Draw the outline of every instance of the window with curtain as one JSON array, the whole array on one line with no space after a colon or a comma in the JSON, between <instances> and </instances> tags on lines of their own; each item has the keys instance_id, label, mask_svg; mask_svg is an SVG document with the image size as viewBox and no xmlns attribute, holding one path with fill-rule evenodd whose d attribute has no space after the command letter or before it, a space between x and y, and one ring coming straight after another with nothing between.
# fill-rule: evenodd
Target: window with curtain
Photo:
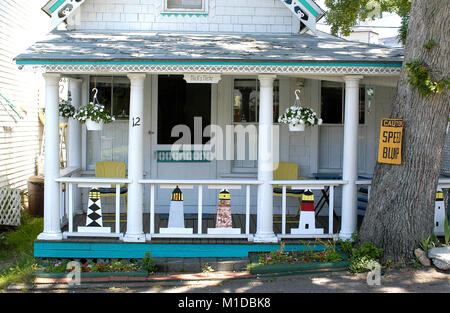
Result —
<instances>
[{"instance_id":1,"label":"window with curtain","mask_svg":"<svg viewBox=\"0 0 450 313\"><path fill-rule=\"evenodd\" d=\"M205 11L205 0L166 0L166 9L169 10L180 10L199 11Z\"/></svg>"}]
</instances>

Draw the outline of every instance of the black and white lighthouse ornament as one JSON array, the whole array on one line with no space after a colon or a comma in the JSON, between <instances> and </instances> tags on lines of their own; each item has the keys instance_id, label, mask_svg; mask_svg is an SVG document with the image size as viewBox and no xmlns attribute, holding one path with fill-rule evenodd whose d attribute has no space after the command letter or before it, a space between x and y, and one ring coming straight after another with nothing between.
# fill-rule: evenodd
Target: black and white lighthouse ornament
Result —
<instances>
[{"instance_id":1,"label":"black and white lighthouse ornament","mask_svg":"<svg viewBox=\"0 0 450 313\"><path fill-rule=\"evenodd\" d=\"M185 228L184 215L184 197L183 193L177 185L176 188L172 191L169 212L168 228L160 228L160 233L171 234L193 234L193 228Z\"/></svg>"},{"instance_id":2,"label":"black and white lighthouse ornament","mask_svg":"<svg viewBox=\"0 0 450 313\"><path fill-rule=\"evenodd\" d=\"M183 194L179 187L177 186L173 191L171 195L171 199L170 206L168 226L170 228L183 228L185 227L184 222L184 211Z\"/></svg>"}]
</instances>

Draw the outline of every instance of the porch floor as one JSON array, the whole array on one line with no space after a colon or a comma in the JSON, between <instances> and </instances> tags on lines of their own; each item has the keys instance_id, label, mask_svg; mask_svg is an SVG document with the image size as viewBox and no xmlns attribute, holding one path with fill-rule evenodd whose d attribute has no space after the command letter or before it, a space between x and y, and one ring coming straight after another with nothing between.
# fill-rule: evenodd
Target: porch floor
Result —
<instances>
[{"instance_id":1,"label":"porch floor","mask_svg":"<svg viewBox=\"0 0 450 313\"><path fill-rule=\"evenodd\" d=\"M202 218L202 229L204 234L206 234L208 228L215 228L216 218L216 214L204 214ZM194 234L198 234L198 219L197 214L185 214L185 228L192 228ZM246 218L245 214L233 214L232 217L233 228L240 228L242 234L245 234ZM168 223L168 214L155 214L155 233L159 233L161 228L167 227ZM289 216L286 220L286 234L290 234L292 228L297 228L299 223L299 217ZM316 228L324 228L324 234L328 232L328 216L316 216ZM86 214L74 215L74 231L80 226L86 226ZM115 215L111 214L103 217L103 226L107 227L111 227L112 230L115 230ZM274 216L274 234L281 234L282 230L281 217ZM144 213L143 220L144 233L150 233L150 213ZM252 234L256 233L256 224L257 218L256 214L250 214L250 233ZM340 228L340 217L334 218L333 227L333 233L338 233ZM125 233L126 231L126 216L122 214L121 219L120 232ZM63 231L67 231L68 226L63 227Z\"/></svg>"}]
</instances>

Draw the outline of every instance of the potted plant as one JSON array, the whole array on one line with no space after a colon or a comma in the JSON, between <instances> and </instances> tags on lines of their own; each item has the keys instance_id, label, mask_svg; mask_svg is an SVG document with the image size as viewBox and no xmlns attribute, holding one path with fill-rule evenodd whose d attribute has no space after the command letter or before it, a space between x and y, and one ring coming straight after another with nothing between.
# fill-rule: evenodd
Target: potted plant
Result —
<instances>
[{"instance_id":1,"label":"potted plant","mask_svg":"<svg viewBox=\"0 0 450 313\"><path fill-rule=\"evenodd\" d=\"M97 98L97 94L98 90L94 88L95 93L94 100L87 105L82 107L75 113L74 118L78 120L81 123L85 123L88 130L97 131L102 130L104 124L110 123L116 120L115 118L105 111L105 107L103 105L99 104Z\"/></svg>"},{"instance_id":2,"label":"potted plant","mask_svg":"<svg viewBox=\"0 0 450 313\"><path fill-rule=\"evenodd\" d=\"M289 131L304 131L306 126L313 126L322 124L322 119L318 118L317 113L312 110L312 109L300 106L300 99L298 94L300 91L296 89L296 104L288 108L284 114L279 117L278 122L280 123L289 124Z\"/></svg>"},{"instance_id":3,"label":"potted plant","mask_svg":"<svg viewBox=\"0 0 450 313\"><path fill-rule=\"evenodd\" d=\"M290 106L282 116L280 116L278 121L289 125L289 131L304 131L306 126L313 126L322 124L322 119L318 118L316 113L311 109L298 106Z\"/></svg>"},{"instance_id":4,"label":"potted plant","mask_svg":"<svg viewBox=\"0 0 450 313\"><path fill-rule=\"evenodd\" d=\"M63 123L66 123L68 118L73 118L76 112L76 111L75 107L71 104L71 100L70 98L67 100L63 100L65 99L60 100L59 107L59 113Z\"/></svg>"}]
</instances>

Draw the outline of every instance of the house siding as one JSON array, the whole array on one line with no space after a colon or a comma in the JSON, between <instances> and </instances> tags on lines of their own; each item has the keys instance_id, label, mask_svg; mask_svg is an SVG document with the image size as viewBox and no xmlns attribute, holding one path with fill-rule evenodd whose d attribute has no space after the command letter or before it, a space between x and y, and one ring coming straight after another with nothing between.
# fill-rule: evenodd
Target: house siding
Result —
<instances>
[{"instance_id":1,"label":"house siding","mask_svg":"<svg viewBox=\"0 0 450 313\"><path fill-rule=\"evenodd\" d=\"M22 119L18 118L11 109L0 106L0 187L7 187L25 189L28 177L36 175L36 162L40 151L41 127L38 117L38 111L40 103L39 97L40 75L36 74L25 73L19 70L12 59L18 54L27 48L41 34L45 34L47 28L45 22L49 19L40 10L40 5L34 1L1 0L0 5L0 93L17 108L22 107L23 111L19 109ZM15 116L17 123L11 116ZM0 99L5 104L5 99Z\"/></svg>"},{"instance_id":2,"label":"house siding","mask_svg":"<svg viewBox=\"0 0 450 313\"><path fill-rule=\"evenodd\" d=\"M147 96L145 102L145 118L146 128L155 132L153 135L146 134L144 139L146 148L144 152L145 163L144 174L146 178L157 179L242 179L242 173L233 173L231 161L215 161L206 164L192 163L156 163L155 158L155 151L162 148L156 144L157 84L157 75L148 75L146 81L146 90L151 96ZM279 147L280 151L280 161L297 163L299 167L299 177L305 178L318 171L342 172L341 160L343 131L335 132L331 146L327 148L332 155L340 157L334 169L321 168L321 151L326 143L322 142L329 132L326 125L315 127L307 127L304 132L289 132L287 125L280 125ZM389 116L391 104L397 88L374 86L375 93L370 110L366 104L366 125L360 126L359 143L359 173L372 174L377 159L379 130L381 118ZM88 134L87 151L96 151L92 155L88 155L87 169L92 170L95 162L111 160L127 162L127 147L128 125L122 121L116 121L101 132ZM212 122L224 128L232 123L232 110L233 76L224 76L213 90L212 101ZM310 107L320 113L320 80L305 79L301 94L301 104ZM280 77L280 114L295 102L294 91L299 88L297 78ZM203 192L203 213L216 213L217 207L218 191L205 188ZM155 213L167 213L171 190L156 188ZM197 189L184 190L185 213L197 213ZM245 213L245 189L232 191L232 205L234 213ZM299 202L294 198L287 198L288 213L295 213ZM105 212L114 212L114 198L103 199ZM341 191L339 187L335 194L335 212L340 216ZM251 204L251 213L256 215L256 188L252 187ZM144 202L145 212L149 212L149 188L145 188ZM281 212L281 198L275 197L274 210L277 214ZM256 179L256 173L247 173L246 179ZM83 203L87 203L87 190L83 190ZM326 215L329 210L323 209L320 213ZM122 200L122 211L125 211L124 200ZM315 193L316 197L321 197L320 191Z\"/></svg>"},{"instance_id":3,"label":"house siding","mask_svg":"<svg viewBox=\"0 0 450 313\"><path fill-rule=\"evenodd\" d=\"M109 30L132 31L169 31L239 33L295 33L299 31L300 22L281 1L265 0L254 2L247 1L209 0L209 6L207 15L188 15L174 14L170 15L164 14L164 0L87 0L68 20L68 28L75 30Z\"/></svg>"}]
</instances>

